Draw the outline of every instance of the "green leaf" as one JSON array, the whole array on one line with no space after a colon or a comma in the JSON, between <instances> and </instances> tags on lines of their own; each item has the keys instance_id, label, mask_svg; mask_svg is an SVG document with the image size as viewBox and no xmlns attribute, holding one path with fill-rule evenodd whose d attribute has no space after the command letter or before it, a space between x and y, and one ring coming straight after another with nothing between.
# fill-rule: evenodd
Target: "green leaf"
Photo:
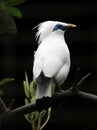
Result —
<instances>
[{"instance_id":1,"label":"green leaf","mask_svg":"<svg viewBox=\"0 0 97 130\"><path fill-rule=\"evenodd\" d=\"M26 97L25 99L25 105L28 105L29 103L28 99Z\"/></svg>"},{"instance_id":2,"label":"green leaf","mask_svg":"<svg viewBox=\"0 0 97 130\"><path fill-rule=\"evenodd\" d=\"M0 11L0 32L4 32L14 34L18 33L17 32L17 28L15 23L13 19L8 13L4 11Z\"/></svg>"},{"instance_id":3,"label":"green leaf","mask_svg":"<svg viewBox=\"0 0 97 130\"><path fill-rule=\"evenodd\" d=\"M28 114L24 115L24 116L29 123L30 123L29 116L29 114Z\"/></svg>"},{"instance_id":4,"label":"green leaf","mask_svg":"<svg viewBox=\"0 0 97 130\"><path fill-rule=\"evenodd\" d=\"M30 90L28 79L26 71L25 73L25 81L23 81L24 89L24 91L27 97L30 98L30 92L29 88Z\"/></svg>"},{"instance_id":5,"label":"green leaf","mask_svg":"<svg viewBox=\"0 0 97 130\"><path fill-rule=\"evenodd\" d=\"M35 103L36 101L36 96L36 95L32 97L34 98L31 98L31 103Z\"/></svg>"},{"instance_id":6,"label":"green leaf","mask_svg":"<svg viewBox=\"0 0 97 130\"><path fill-rule=\"evenodd\" d=\"M30 96L29 89L29 87L26 81L23 81L24 91L27 98L31 97Z\"/></svg>"},{"instance_id":7,"label":"green leaf","mask_svg":"<svg viewBox=\"0 0 97 130\"><path fill-rule=\"evenodd\" d=\"M6 6L4 2L0 2L0 11L6 11L6 9L7 11Z\"/></svg>"},{"instance_id":8,"label":"green leaf","mask_svg":"<svg viewBox=\"0 0 97 130\"><path fill-rule=\"evenodd\" d=\"M14 17L21 18L22 18L22 14L20 10L14 7L9 7L8 5L7 9L8 13Z\"/></svg>"},{"instance_id":9,"label":"green leaf","mask_svg":"<svg viewBox=\"0 0 97 130\"><path fill-rule=\"evenodd\" d=\"M6 0L4 1L7 6L16 6L25 2L27 0Z\"/></svg>"},{"instance_id":10,"label":"green leaf","mask_svg":"<svg viewBox=\"0 0 97 130\"><path fill-rule=\"evenodd\" d=\"M0 81L0 86L1 86L12 81L14 81L14 79L12 78L5 78Z\"/></svg>"},{"instance_id":11,"label":"green leaf","mask_svg":"<svg viewBox=\"0 0 97 130\"><path fill-rule=\"evenodd\" d=\"M46 114L46 110L42 110L40 113L41 118Z\"/></svg>"},{"instance_id":12,"label":"green leaf","mask_svg":"<svg viewBox=\"0 0 97 130\"><path fill-rule=\"evenodd\" d=\"M52 86L51 95L53 96L55 92L55 84L53 82Z\"/></svg>"},{"instance_id":13,"label":"green leaf","mask_svg":"<svg viewBox=\"0 0 97 130\"><path fill-rule=\"evenodd\" d=\"M34 122L38 119L39 115L39 113L40 112L36 111L31 113L31 118L33 122L34 120Z\"/></svg>"},{"instance_id":14,"label":"green leaf","mask_svg":"<svg viewBox=\"0 0 97 130\"><path fill-rule=\"evenodd\" d=\"M34 81L32 80L30 84L30 94L32 99L34 96L36 96L36 91L34 87Z\"/></svg>"}]
</instances>

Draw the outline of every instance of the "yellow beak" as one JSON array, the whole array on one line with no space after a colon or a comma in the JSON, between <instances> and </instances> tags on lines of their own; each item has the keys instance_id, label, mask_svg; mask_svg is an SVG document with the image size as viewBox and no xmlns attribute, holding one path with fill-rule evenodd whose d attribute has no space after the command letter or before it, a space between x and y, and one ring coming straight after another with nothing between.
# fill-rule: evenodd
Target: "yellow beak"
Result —
<instances>
[{"instance_id":1,"label":"yellow beak","mask_svg":"<svg viewBox=\"0 0 97 130\"><path fill-rule=\"evenodd\" d=\"M72 27L70 28L75 27L77 26L74 24L68 24L68 27Z\"/></svg>"}]
</instances>

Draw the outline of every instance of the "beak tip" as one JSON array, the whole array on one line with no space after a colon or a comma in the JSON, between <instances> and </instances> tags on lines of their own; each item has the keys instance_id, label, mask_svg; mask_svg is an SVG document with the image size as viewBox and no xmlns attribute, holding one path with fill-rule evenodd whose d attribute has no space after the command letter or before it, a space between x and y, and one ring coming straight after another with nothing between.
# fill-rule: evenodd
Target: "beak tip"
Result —
<instances>
[{"instance_id":1,"label":"beak tip","mask_svg":"<svg viewBox=\"0 0 97 130\"><path fill-rule=\"evenodd\" d=\"M77 27L75 24L73 27Z\"/></svg>"},{"instance_id":2,"label":"beak tip","mask_svg":"<svg viewBox=\"0 0 97 130\"><path fill-rule=\"evenodd\" d=\"M77 27L75 24L74 27Z\"/></svg>"},{"instance_id":3,"label":"beak tip","mask_svg":"<svg viewBox=\"0 0 97 130\"><path fill-rule=\"evenodd\" d=\"M76 27L76 25L74 24L69 24L69 27Z\"/></svg>"}]
</instances>

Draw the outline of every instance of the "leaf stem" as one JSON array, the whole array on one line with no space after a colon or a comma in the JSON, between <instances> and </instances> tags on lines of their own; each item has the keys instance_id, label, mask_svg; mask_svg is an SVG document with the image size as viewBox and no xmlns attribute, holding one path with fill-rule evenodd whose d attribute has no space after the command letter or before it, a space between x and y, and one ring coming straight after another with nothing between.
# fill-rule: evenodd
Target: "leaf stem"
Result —
<instances>
[{"instance_id":1,"label":"leaf stem","mask_svg":"<svg viewBox=\"0 0 97 130\"><path fill-rule=\"evenodd\" d=\"M38 123L37 128L37 130L40 130L41 120L41 114L39 113Z\"/></svg>"},{"instance_id":2,"label":"leaf stem","mask_svg":"<svg viewBox=\"0 0 97 130\"><path fill-rule=\"evenodd\" d=\"M40 130L42 130L45 126L50 118L51 108L50 106L48 110L48 114L47 118L42 126L41 126Z\"/></svg>"}]
</instances>

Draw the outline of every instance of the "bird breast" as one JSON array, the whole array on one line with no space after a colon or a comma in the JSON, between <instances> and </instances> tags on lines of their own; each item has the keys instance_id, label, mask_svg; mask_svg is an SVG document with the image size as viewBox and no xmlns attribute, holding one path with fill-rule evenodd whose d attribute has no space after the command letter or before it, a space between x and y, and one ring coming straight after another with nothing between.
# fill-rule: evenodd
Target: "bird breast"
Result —
<instances>
[{"instance_id":1,"label":"bird breast","mask_svg":"<svg viewBox=\"0 0 97 130\"><path fill-rule=\"evenodd\" d=\"M68 65L68 70L69 72L70 60L70 55L68 47L64 40L64 36L62 39L62 37L58 37L50 36L48 37L42 41L35 53L35 58L33 70L34 73L34 77L37 78L41 72L42 71L44 72L45 76L49 77L53 77L58 74L58 73L64 65L65 64L67 68ZM57 77L59 77L58 75Z\"/></svg>"},{"instance_id":2,"label":"bird breast","mask_svg":"<svg viewBox=\"0 0 97 130\"><path fill-rule=\"evenodd\" d=\"M39 46L35 54L35 56L41 59L42 60L43 59L44 60L48 58L50 56L55 56L59 58L59 59L63 61L66 60L66 59L69 55L69 50L67 45L64 40L64 39L56 37L49 37L45 39L44 39L40 45Z\"/></svg>"}]
</instances>

